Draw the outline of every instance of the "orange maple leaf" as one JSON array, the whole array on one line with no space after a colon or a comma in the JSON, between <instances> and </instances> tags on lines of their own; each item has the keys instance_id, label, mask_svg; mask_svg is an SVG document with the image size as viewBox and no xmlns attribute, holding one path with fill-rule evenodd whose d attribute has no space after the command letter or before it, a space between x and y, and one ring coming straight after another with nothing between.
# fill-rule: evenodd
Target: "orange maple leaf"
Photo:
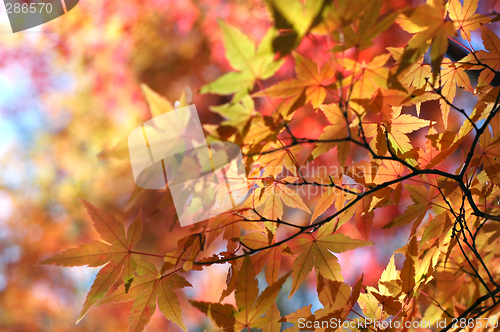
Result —
<instances>
[{"instance_id":1,"label":"orange maple leaf","mask_svg":"<svg viewBox=\"0 0 500 332\"><path fill-rule=\"evenodd\" d=\"M263 97L289 97L303 92L304 90L306 97L306 103L310 102L315 109L320 106L326 97L326 91L325 86L330 82L334 75L329 63L324 64L319 73L317 64L310 59L304 57L297 53L294 53L296 64L295 69L297 78L281 82L262 91L257 92L254 96Z\"/></svg>"},{"instance_id":2,"label":"orange maple leaf","mask_svg":"<svg viewBox=\"0 0 500 332\"><path fill-rule=\"evenodd\" d=\"M89 293L88 294L77 322L81 320L94 304L104 297L111 287L122 273L124 284L124 289L127 291L134 279L134 272L136 268L136 263L132 256L132 247L140 240L142 225L140 212L137 217L127 230L127 237L125 234L123 223L116 219L113 215L101 210L84 200L79 201L85 205L90 216L94 223L94 227L99 233L105 242L95 241L81 245L77 248L68 249L59 254L55 255L40 262L37 264L52 264L62 266L79 266L86 265L90 267L97 267L106 264L98 273Z\"/></svg>"}]
</instances>

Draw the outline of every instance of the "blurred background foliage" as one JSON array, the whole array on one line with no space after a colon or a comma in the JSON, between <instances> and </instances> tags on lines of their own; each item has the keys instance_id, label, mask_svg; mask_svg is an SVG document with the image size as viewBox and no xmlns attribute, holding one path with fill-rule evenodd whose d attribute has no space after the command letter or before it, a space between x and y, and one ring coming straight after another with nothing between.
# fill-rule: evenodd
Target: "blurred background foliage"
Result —
<instances>
[{"instance_id":1,"label":"blurred background foliage","mask_svg":"<svg viewBox=\"0 0 500 332\"><path fill-rule=\"evenodd\" d=\"M229 102L227 98L195 93L202 86L231 69L225 58L221 32L217 24L218 17L242 30L258 42L273 22L264 4L257 0L166 0L105 0L97 1L81 0L77 7L64 16L28 32L15 34L0 33L0 248L0 331L126 331L130 304L110 305L93 310L76 326L75 320L97 270L89 268L64 268L34 265L37 261L75 245L98 238L90 220L77 198L82 198L115 215L128 224L141 208L145 221L143 235L137 247L142 252L163 253L174 249L178 239L187 234L178 224L170 196L163 191L141 190L135 186L128 157L126 139L131 130L152 117L140 89L142 82L172 102L180 99L186 86L195 91L194 100L203 124L219 123L223 118L209 111L209 106ZM405 227L382 232L379 227L399 213L396 207L389 207L375 217L371 242L386 241L388 246L361 249L341 255L346 280L351 283L364 272L367 285L377 281L392 252L406 242L396 234L406 231ZM180 299L188 331L209 329L211 325L201 313L189 305L187 298L216 302L225 286L227 265L205 267L203 274L192 271L187 278L195 286ZM291 126L299 137L317 137L327 122L317 118L309 105L296 114ZM375 46L359 54L360 60L369 60L388 46L404 46L409 34L394 25L377 39ZM302 289L288 303L286 297L279 299L282 316L306 304L317 303L315 292ZM297 51L320 62L327 45L322 40L316 45L306 38ZM178 330L157 312L145 331ZM430 102L428 107L422 110L422 117L442 124L437 102ZM388 13L419 1L387 0L382 11ZM277 74L277 78L291 77L294 70L291 56ZM267 115L273 110L261 99L255 101L257 111ZM329 158L336 158L331 151L315 161L315 165L328 164ZM293 222L305 223L304 214L287 215ZM462 122L456 118L450 118L449 130L456 130ZM360 237L354 226L345 224L345 231ZM289 271L292 262L285 261L282 266ZM490 8L494 3L485 1L480 5ZM8 31L4 20L0 30ZM275 77L264 85L274 84ZM300 155L307 159L307 151Z\"/></svg>"}]
</instances>

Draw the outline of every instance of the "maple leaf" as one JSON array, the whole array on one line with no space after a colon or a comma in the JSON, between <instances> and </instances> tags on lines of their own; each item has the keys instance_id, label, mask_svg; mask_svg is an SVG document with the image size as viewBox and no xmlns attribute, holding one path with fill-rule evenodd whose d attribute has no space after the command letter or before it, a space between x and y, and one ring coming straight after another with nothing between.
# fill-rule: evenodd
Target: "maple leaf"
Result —
<instances>
[{"instance_id":1,"label":"maple leaf","mask_svg":"<svg viewBox=\"0 0 500 332\"><path fill-rule=\"evenodd\" d=\"M381 184L390 181L394 180L402 176L404 170L402 166L399 162L392 160L384 160L379 167L376 168L376 173L368 173L364 176L367 178L367 183L374 184ZM388 187L391 188L396 188L397 184L393 184Z\"/></svg>"},{"instance_id":2,"label":"maple leaf","mask_svg":"<svg viewBox=\"0 0 500 332\"><path fill-rule=\"evenodd\" d=\"M261 114L255 112L255 105L253 99L249 96L243 96L240 101L216 106L211 106L209 110L222 116L227 119L221 123L221 125L235 127L240 133L244 132L245 128L254 116L261 116Z\"/></svg>"},{"instance_id":3,"label":"maple leaf","mask_svg":"<svg viewBox=\"0 0 500 332\"><path fill-rule=\"evenodd\" d=\"M268 249L262 250L251 256L253 266L256 274L259 274L265 265L265 277L268 284L270 285L278 281L279 271L281 264L281 253L285 250L285 246L283 243L282 245L273 247ZM243 236L239 241L246 247L255 249L264 248L275 243L274 235L271 239L261 232L252 232Z\"/></svg>"},{"instance_id":4,"label":"maple leaf","mask_svg":"<svg viewBox=\"0 0 500 332\"><path fill-rule=\"evenodd\" d=\"M272 50L271 41L278 34L274 28L270 28L257 49L254 42L250 38L234 27L219 19L219 23L224 35L224 44L226 51L226 57L231 65L238 72L230 72L225 74L214 81L202 87L200 92L226 95L236 93L234 100L235 102L247 94L253 87L256 80L269 78L282 66L283 60L274 61L274 53Z\"/></svg>"},{"instance_id":5,"label":"maple leaf","mask_svg":"<svg viewBox=\"0 0 500 332\"><path fill-rule=\"evenodd\" d=\"M425 145L425 150L423 149L418 149L419 159L418 161L420 168L426 168L427 165L433 160L435 156L439 154L440 150L436 149L438 148L433 147L432 142L429 138L426 142ZM437 133L435 129L431 126L429 128L428 137L432 135L436 135ZM449 132L447 133L451 136L450 141L453 141L454 137L453 133Z\"/></svg>"},{"instance_id":6,"label":"maple leaf","mask_svg":"<svg viewBox=\"0 0 500 332\"><path fill-rule=\"evenodd\" d=\"M447 232L452 226L452 222L448 212L446 211L430 219L428 226L426 227L422 236L421 242L424 243L438 237Z\"/></svg>"},{"instance_id":7,"label":"maple leaf","mask_svg":"<svg viewBox=\"0 0 500 332\"><path fill-rule=\"evenodd\" d=\"M256 190L254 197L254 206L258 207L264 204L264 208L261 214L271 220L276 220L282 218L283 214L283 203L290 207L300 209L309 213L311 212L300 196L295 191L285 184L278 181L272 181L270 184ZM281 181L288 181L291 177L286 177Z\"/></svg>"},{"instance_id":8,"label":"maple leaf","mask_svg":"<svg viewBox=\"0 0 500 332\"><path fill-rule=\"evenodd\" d=\"M269 286L259 294L258 284L250 257L246 254L241 269L238 273L239 277L237 281L235 295L236 303L236 307L230 304L212 303L197 301L190 301L190 303L204 313L219 327L227 331L240 331L246 328L261 328L273 323L280 315L274 315L269 313L282 286L290 274L289 273L280 278L277 282Z\"/></svg>"},{"instance_id":9,"label":"maple leaf","mask_svg":"<svg viewBox=\"0 0 500 332\"><path fill-rule=\"evenodd\" d=\"M333 253L339 253L356 248L374 244L370 242L353 239L341 233L332 234L335 224L331 222L318 230L316 234L301 235L290 242L290 248L294 254L299 254L294 262L292 274L293 282L289 298L295 293L310 272L314 265L316 273L330 280L343 281L340 266L336 257Z\"/></svg>"},{"instance_id":10,"label":"maple leaf","mask_svg":"<svg viewBox=\"0 0 500 332\"><path fill-rule=\"evenodd\" d=\"M329 188L328 190L324 192L317 203L312 216L311 218L311 222L313 222L327 210L334 202L336 198L336 193L335 188Z\"/></svg>"},{"instance_id":11,"label":"maple leaf","mask_svg":"<svg viewBox=\"0 0 500 332\"><path fill-rule=\"evenodd\" d=\"M345 192L335 188L330 188L323 193L318 201L313 213L311 220L311 224L313 222L327 210L332 204L336 203L337 210L343 208L344 204L351 199L355 198L355 195Z\"/></svg>"},{"instance_id":12,"label":"maple leaf","mask_svg":"<svg viewBox=\"0 0 500 332\"><path fill-rule=\"evenodd\" d=\"M403 184L404 188L409 192L414 204L408 206L404 212L404 213L398 216L394 219L381 228L386 229L393 227L405 225L414 221L414 225L412 229L412 233L413 233L426 215L428 211L432 206L435 196L431 193L423 186L415 186Z\"/></svg>"},{"instance_id":13,"label":"maple leaf","mask_svg":"<svg viewBox=\"0 0 500 332\"><path fill-rule=\"evenodd\" d=\"M415 278L416 282L415 290L423 284L426 284L430 281L434 279L433 274L434 273L440 257L443 253L442 250L448 246L450 242L448 240L447 243L439 242L435 242L423 255L419 255L418 260L418 267L416 270ZM448 233L446 231L445 235ZM447 238L450 239L450 237Z\"/></svg>"},{"instance_id":14,"label":"maple leaf","mask_svg":"<svg viewBox=\"0 0 500 332\"><path fill-rule=\"evenodd\" d=\"M402 290L401 272L397 270L394 261L394 254L390 260L386 268L383 272L378 283L378 290L368 285L366 294L361 294L358 302L363 310L363 312L367 317L380 319L380 316L385 317L389 314L396 315L402 308L401 298ZM380 303L385 312L381 313L380 307Z\"/></svg>"},{"instance_id":15,"label":"maple leaf","mask_svg":"<svg viewBox=\"0 0 500 332\"><path fill-rule=\"evenodd\" d=\"M401 290L401 285L402 283L400 277L400 272L396 268L394 260L394 255L392 255L388 264L386 268L383 272L379 280L378 284L379 290L381 295L389 295L396 296L400 294Z\"/></svg>"},{"instance_id":16,"label":"maple leaf","mask_svg":"<svg viewBox=\"0 0 500 332\"><path fill-rule=\"evenodd\" d=\"M348 133L349 119L345 116L340 108L337 104L330 104L328 105L321 105L320 108L324 113L331 125L326 126L323 133L320 135L319 140L336 140L348 138ZM313 159L327 152L334 147L337 146L338 150L338 158L341 165L345 165L349 154L350 146L350 142L319 142L310 155Z\"/></svg>"},{"instance_id":17,"label":"maple leaf","mask_svg":"<svg viewBox=\"0 0 500 332\"><path fill-rule=\"evenodd\" d=\"M424 88L427 83L427 79L428 79L432 76L431 67L429 64L424 64L424 57L422 57L410 65L404 70L400 73L398 78L400 82L407 87L412 86L418 89ZM387 49L398 63L400 63L404 52L404 48L389 47Z\"/></svg>"},{"instance_id":18,"label":"maple leaf","mask_svg":"<svg viewBox=\"0 0 500 332\"><path fill-rule=\"evenodd\" d=\"M279 311L276 303L273 303L270 309L266 312L265 317L267 321L268 319L268 323L262 327L262 332L280 332L281 330L281 325L280 321L281 315Z\"/></svg>"},{"instance_id":19,"label":"maple leaf","mask_svg":"<svg viewBox=\"0 0 500 332\"><path fill-rule=\"evenodd\" d=\"M466 64L468 69L478 70L482 70L479 76L477 85L480 87L489 84L495 76L497 71L500 69L500 38L492 31L483 25L481 28L481 36L484 46L488 52L481 50L467 55L467 56L460 60L460 63ZM477 62L476 57L483 64L488 65L491 69L495 70L495 73Z\"/></svg>"},{"instance_id":20,"label":"maple leaf","mask_svg":"<svg viewBox=\"0 0 500 332\"><path fill-rule=\"evenodd\" d=\"M145 261L137 261L137 275L133 284L127 292L122 284L116 291L109 294L96 305L99 306L110 303L134 301L129 318L129 332L142 332L149 322L155 311L157 303L159 308L166 317L185 331L187 331L182 319L182 311L177 296L172 290L187 287L192 287L192 285L180 275L173 273L169 273L165 275L161 275L152 263Z\"/></svg>"},{"instance_id":21,"label":"maple leaf","mask_svg":"<svg viewBox=\"0 0 500 332\"><path fill-rule=\"evenodd\" d=\"M406 134L407 134L430 125L432 121L417 118L408 114L401 114L401 108L396 108L392 114L392 118L388 124L388 138L392 148L396 153L404 153L411 150L413 146L410 141Z\"/></svg>"},{"instance_id":22,"label":"maple leaf","mask_svg":"<svg viewBox=\"0 0 500 332\"><path fill-rule=\"evenodd\" d=\"M444 20L447 12L443 1L428 0L426 4L421 5L399 16L396 20L405 31L415 34L408 42L405 48L399 65L395 73L397 75L407 68L415 63L418 59L420 59L431 45L430 53L434 82L439 74L440 65L448 46L448 37L455 36L455 30L451 21Z\"/></svg>"},{"instance_id":23,"label":"maple leaf","mask_svg":"<svg viewBox=\"0 0 500 332\"><path fill-rule=\"evenodd\" d=\"M315 317L313 313L312 315L311 309L312 305L308 305L303 307L292 313L284 317L279 321L282 322L287 322L292 323L295 325L294 326L284 331L287 332L298 332L302 330L303 329L299 330L298 323L299 325L299 320L305 319L307 321L315 321ZM313 330L311 327L310 329L306 329L309 330Z\"/></svg>"},{"instance_id":24,"label":"maple leaf","mask_svg":"<svg viewBox=\"0 0 500 332\"><path fill-rule=\"evenodd\" d=\"M151 118L153 118L160 115L174 110L174 108L170 102L165 98L150 88L145 84L141 84L141 88L144 96L146 97L151 115Z\"/></svg>"},{"instance_id":25,"label":"maple leaf","mask_svg":"<svg viewBox=\"0 0 500 332\"><path fill-rule=\"evenodd\" d=\"M402 269L400 274L402 283L402 291L407 294L413 293L416 282L416 274L419 262L418 259L418 248L417 244L416 237L413 237L408 245L405 257L405 261Z\"/></svg>"},{"instance_id":26,"label":"maple leaf","mask_svg":"<svg viewBox=\"0 0 500 332\"><path fill-rule=\"evenodd\" d=\"M448 14L450 18L454 21L454 25L456 29L460 29L463 38L469 41L471 40L471 31L474 31L480 27L491 20L490 18L479 14L475 14L476 10L478 6L478 0L464 0L463 7L459 0L450 0L448 8Z\"/></svg>"},{"instance_id":27,"label":"maple leaf","mask_svg":"<svg viewBox=\"0 0 500 332\"><path fill-rule=\"evenodd\" d=\"M316 310L315 314L316 319L324 321L336 318L343 321L347 318L358 299L362 283L363 275L352 289L348 284L340 281L334 281L323 278L321 275L318 275L317 289L318 293L318 297L324 308ZM336 329L330 328L326 331L333 331Z\"/></svg>"},{"instance_id":28,"label":"maple leaf","mask_svg":"<svg viewBox=\"0 0 500 332\"><path fill-rule=\"evenodd\" d=\"M437 165L442 162L456 151L473 130L474 129L470 121L465 121L460 128L458 133L446 132L438 134L431 134L426 136L428 139L433 149L427 151L429 152L434 151L439 152L429 160L425 168L429 169ZM472 113L469 117L474 122L483 118L487 113L488 108L485 102L479 101L475 106ZM429 159L428 155L425 159Z\"/></svg>"},{"instance_id":29,"label":"maple leaf","mask_svg":"<svg viewBox=\"0 0 500 332\"><path fill-rule=\"evenodd\" d=\"M198 234L192 234L179 240L176 249L166 254L164 260L165 264L165 268L172 268L177 267L183 257L185 258L185 262L183 263L182 268L185 271L190 271L193 267L194 261L199 252L202 250L204 243L204 238L202 234L196 233Z\"/></svg>"},{"instance_id":30,"label":"maple leaf","mask_svg":"<svg viewBox=\"0 0 500 332\"><path fill-rule=\"evenodd\" d=\"M350 201L357 196L351 192L359 192L360 190L356 188L356 186L353 187L352 180L345 180L345 184L343 179L348 179L341 176L340 180L331 178L338 187L343 187L349 189L351 193L337 188L331 187L321 195L314 210L311 222L312 223L321 215L325 212L333 205L337 211L342 210ZM362 198L360 203L353 205L346 210L336 219L337 227L339 227L348 221L352 216L356 215L356 222L362 213L358 209L364 207L366 202L372 198ZM356 171L356 166L352 166L346 170L354 170L354 174ZM352 176L351 172L346 172L346 176ZM365 217L371 217L368 213ZM360 219L359 222L363 222Z\"/></svg>"},{"instance_id":31,"label":"maple leaf","mask_svg":"<svg viewBox=\"0 0 500 332\"><path fill-rule=\"evenodd\" d=\"M342 81L342 86L350 88L350 92L349 99L357 103L364 100L372 98L379 88L387 89L388 87L387 83L389 75L389 68L385 67L385 65L392 55L388 54L376 55L368 64L364 60L360 63L348 58L343 58L338 61L340 66L351 74Z\"/></svg>"},{"instance_id":32,"label":"maple leaf","mask_svg":"<svg viewBox=\"0 0 500 332\"><path fill-rule=\"evenodd\" d=\"M371 201L373 200L373 196L369 196L369 197L361 199L359 203L356 204L356 211L354 215L355 217L355 224L356 228L363 237L364 239L368 240L370 235L371 228L373 223L373 219L375 214L373 210L371 209L372 205Z\"/></svg>"},{"instance_id":33,"label":"maple leaf","mask_svg":"<svg viewBox=\"0 0 500 332\"><path fill-rule=\"evenodd\" d=\"M132 256L132 249L139 240L141 235L142 224L140 211L137 217L127 230L127 236L125 236L125 230L122 222L118 221L113 215L101 210L81 198L80 201L86 208L93 222L95 228L105 242L95 241L80 245L79 247L66 250L59 254L53 256L38 263L39 264L52 264L62 266L79 266L86 265L90 267L97 267L106 264L98 273L90 291L87 296L81 312L77 321L78 323L92 307L97 302L102 299L116 281L122 272L125 290L129 289L134 279L134 272L136 268L136 262Z\"/></svg>"},{"instance_id":34,"label":"maple leaf","mask_svg":"<svg viewBox=\"0 0 500 332\"><path fill-rule=\"evenodd\" d=\"M319 24L324 13L328 11L329 5L331 1L325 0L308 0L304 4L298 0L266 0L265 2L273 16L275 27L278 31L284 30L283 33L275 37L272 43L274 51L279 53L281 57L289 53L298 46L300 42L310 29Z\"/></svg>"},{"instance_id":35,"label":"maple leaf","mask_svg":"<svg viewBox=\"0 0 500 332\"><path fill-rule=\"evenodd\" d=\"M415 68L416 74L411 74L406 77L402 78L402 83L405 90L389 89L379 89L378 91L373 97L369 104L369 109L375 113L381 114L384 120L389 122L392 117L393 110L400 108L403 106L410 106L415 105L418 118L420 115L421 103L431 100L440 99L440 95L432 91L432 87L426 83L427 76L423 74L422 69ZM384 155L387 151L385 149L387 145L384 132L377 126L377 137L376 144L372 144L374 149L379 150L379 147L385 147L378 153ZM420 83L414 86L413 84L417 81L413 81L414 75L424 75L425 76L418 76L417 79L424 79L423 87L417 89L415 86L419 86ZM375 128L372 127L365 135L369 137L375 136L374 135ZM406 71L400 74L400 76L404 76ZM413 69L411 66L408 70L409 71ZM412 78L408 80L407 78Z\"/></svg>"},{"instance_id":36,"label":"maple leaf","mask_svg":"<svg viewBox=\"0 0 500 332\"><path fill-rule=\"evenodd\" d=\"M360 17L356 32L351 25L344 25L342 29L342 34L334 34L333 37L340 45L336 45L332 50L336 52L341 52L355 46L357 50L362 50L367 48L373 44L373 39L391 26L399 12L397 11L391 13L382 18L378 23L377 20L379 18L383 3L383 0L375 0L373 1L368 1L363 5L364 12ZM338 38L342 35L342 39ZM355 8L349 8L352 10Z\"/></svg>"},{"instance_id":37,"label":"maple leaf","mask_svg":"<svg viewBox=\"0 0 500 332\"><path fill-rule=\"evenodd\" d=\"M441 98L439 99L442 116L445 129L447 129L448 125L448 119L450 108L456 94L456 89L457 85L468 92L473 93L473 88L467 74L463 68L459 67L454 63L443 63L444 67L441 72L441 80L443 84L441 91L442 96L446 99Z\"/></svg>"},{"instance_id":38,"label":"maple leaf","mask_svg":"<svg viewBox=\"0 0 500 332\"><path fill-rule=\"evenodd\" d=\"M207 241L207 247L222 233L224 239L228 241L227 248L228 252L233 253L237 250L238 244L234 239L238 239L241 235L241 228L239 223L243 218L234 214L221 214L212 219L210 228L214 230L209 233Z\"/></svg>"},{"instance_id":39,"label":"maple leaf","mask_svg":"<svg viewBox=\"0 0 500 332\"><path fill-rule=\"evenodd\" d=\"M332 79L334 75L332 70L327 61L318 73L318 65L310 59L304 57L297 53L294 53L295 63L295 71L298 78L285 81L282 81L262 91L257 92L252 96L259 97L290 97L304 92L306 97L306 103L310 102L314 108L318 108L323 102L326 97L326 91L325 87Z\"/></svg>"},{"instance_id":40,"label":"maple leaf","mask_svg":"<svg viewBox=\"0 0 500 332\"><path fill-rule=\"evenodd\" d=\"M479 142L480 152L475 155L472 161L472 165L478 165L483 164L486 173L491 181L496 184L500 184L500 136L496 134L493 138L489 128L486 128L483 135L480 137Z\"/></svg>"},{"instance_id":41,"label":"maple leaf","mask_svg":"<svg viewBox=\"0 0 500 332\"><path fill-rule=\"evenodd\" d=\"M252 152L260 152L263 146L259 143L266 142L272 142L276 141L278 135L281 131L285 129L286 122L279 119L273 119L267 116L263 116L259 114L255 114L252 119L249 125L244 128L243 137L238 143L245 145L254 145ZM220 128L227 128L227 126L219 127ZM251 158L247 159L251 161Z\"/></svg>"},{"instance_id":42,"label":"maple leaf","mask_svg":"<svg viewBox=\"0 0 500 332\"><path fill-rule=\"evenodd\" d=\"M254 164L263 166L263 173L259 176L263 178L267 177L272 176L276 178L283 170L285 168L291 172L292 174L297 175L297 170L298 166L296 156L303 148L299 146L295 146L290 148L284 148L280 145L275 143L271 143L264 150L270 152L260 156L255 160Z\"/></svg>"},{"instance_id":43,"label":"maple leaf","mask_svg":"<svg viewBox=\"0 0 500 332\"><path fill-rule=\"evenodd\" d=\"M304 307L282 318L280 321L285 322L293 323L294 326L286 330L288 332L297 332L305 330L332 332L339 329L332 324L335 320L341 324L347 319L359 297L362 284L362 276L352 288L347 284L341 281L334 281L324 278L320 275L318 275L317 287L318 297L323 306L312 314L311 311L311 306ZM306 326L302 325L306 322L308 322Z\"/></svg>"},{"instance_id":44,"label":"maple leaf","mask_svg":"<svg viewBox=\"0 0 500 332\"><path fill-rule=\"evenodd\" d=\"M385 320L388 316L388 314L382 312L382 307L374 296L368 292L366 293L362 293L359 295L358 302L364 316L370 319L378 319Z\"/></svg>"}]
</instances>

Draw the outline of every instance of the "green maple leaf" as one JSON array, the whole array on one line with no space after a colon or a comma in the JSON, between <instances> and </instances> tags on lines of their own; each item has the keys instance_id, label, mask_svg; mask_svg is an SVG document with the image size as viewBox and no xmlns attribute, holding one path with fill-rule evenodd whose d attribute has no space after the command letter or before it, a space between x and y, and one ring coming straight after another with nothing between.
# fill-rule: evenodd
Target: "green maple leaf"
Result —
<instances>
[{"instance_id":1,"label":"green maple leaf","mask_svg":"<svg viewBox=\"0 0 500 332\"><path fill-rule=\"evenodd\" d=\"M234 27L220 20L218 21L224 35L224 44L226 51L226 57L231 65L236 71L227 73L210 83L202 87L200 93L210 93L224 95L235 93L234 100L238 100L247 94L253 87L256 80L269 78L282 66L284 60L274 61L274 53L271 46L271 40L277 33L274 28L269 29L257 49L255 44L250 38Z\"/></svg>"}]
</instances>

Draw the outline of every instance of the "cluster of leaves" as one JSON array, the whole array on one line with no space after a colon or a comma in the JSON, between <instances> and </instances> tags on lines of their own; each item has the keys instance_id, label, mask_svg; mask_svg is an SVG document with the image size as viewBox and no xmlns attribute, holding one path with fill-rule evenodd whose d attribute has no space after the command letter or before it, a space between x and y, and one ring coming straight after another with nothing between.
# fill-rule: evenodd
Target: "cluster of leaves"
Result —
<instances>
[{"instance_id":1,"label":"cluster of leaves","mask_svg":"<svg viewBox=\"0 0 500 332\"><path fill-rule=\"evenodd\" d=\"M317 0L268 0L266 4L275 21L259 44L234 27L221 21L227 60L234 70L201 88L202 93L233 95L229 103L211 107L225 119L220 125L205 125L209 140L224 140L241 145L253 191L245 202L235 210L194 225L173 252L157 254L165 260L159 271L152 263L135 259L146 254L132 250L140 238L142 224L140 214L125 233L123 224L111 215L83 201L104 242L95 241L44 260L42 264L104 266L97 276L85 302L80 320L91 307L113 302L134 301L129 319L130 331L143 331L157 305L167 318L185 330L179 300L173 290L191 286L180 274L189 272L202 273L204 267L214 264L230 263L227 284L218 303L191 301L192 305L207 315L217 327L231 332L260 327L264 331L280 331L281 322L294 323L287 331L299 331L299 318L318 322L331 320L367 322L367 329L376 330L373 320L447 322L445 331L453 327L452 319L490 317L499 313L498 255L496 249L499 240L500 154L500 88L492 84L499 68L500 39L494 32L494 18L475 13L478 3L474 0L444 2L435 0L394 13L383 14L383 0L339 1ZM363 285L363 277L352 287L345 283L336 254L374 244L368 241L376 214L390 206L401 206L405 211L384 225L384 229L410 225L407 244L395 252L406 257L399 271L392 256L376 287ZM313 312L310 305L283 317L275 303L280 288L291 275L291 297L315 268L317 294L323 307ZM395 23L412 36L404 48L392 47L367 62L360 59L360 52L373 46L374 40ZM318 138L294 135L294 120L310 106L329 121ZM457 31L469 42L475 30L479 30L486 51L475 51L469 43L468 55L456 62L444 57L450 43L456 43ZM312 147L306 163L324 160L340 172L304 176L299 158L305 147ZM170 111L171 104L148 88L143 88L153 114ZM295 78L276 81L278 73L288 59L295 62ZM421 117L421 106L439 102L439 121ZM469 93L477 102L469 109L458 106L457 87ZM319 187L321 192L314 208L309 197L305 200L295 189ZM323 61L299 53L300 45L309 42L319 48ZM286 220L285 206L311 216L299 223ZM353 222L365 240L359 240L343 233L341 227ZM272 105L273 111L268 116L256 111L257 97ZM228 247L225 251L206 256L219 243L221 234ZM259 294L256 276L264 270L267 287ZM458 130L449 129L451 116L463 116L463 122ZM462 152L464 156L459 164L445 166L444 161ZM293 261L291 270L280 278L282 262ZM234 292L236 306L220 303ZM480 70L477 83L472 84L468 76ZM416 141L426 129L422 148ZM332 331L336 328L320 326L317 331ZM276 78L267 88L263 79ZM333 149L337 158L326 158Z\"/></svg>"}]
</instances>

